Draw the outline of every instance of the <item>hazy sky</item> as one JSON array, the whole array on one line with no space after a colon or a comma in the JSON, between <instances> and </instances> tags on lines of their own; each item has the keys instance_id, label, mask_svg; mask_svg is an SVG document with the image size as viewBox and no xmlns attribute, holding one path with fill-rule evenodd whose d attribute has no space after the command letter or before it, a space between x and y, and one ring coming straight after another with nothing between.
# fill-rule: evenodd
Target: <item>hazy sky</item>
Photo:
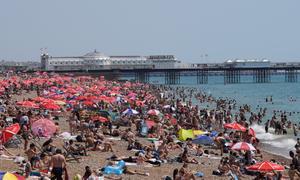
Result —
<instances>
[{"instance_id":1,"label":"hazy sky","mask_svg":"<svg viewBox=\"0 0 300 180\"><path fill-rule=\"evenodd\" d=\"M186 62L217 61L223 61L230 58L266 58L276 60L287 60L300 61L300 0L161 0L50 0L46 1L40 0L2 0L0 4L0 59L15 60L39 60L40 48L47 47L50 55L57 56L80 55L84 54L95 49L108 55L139 55L162 54L174 54L181 60ZM206 54L209 55L206 59L202 56Z\"/></svg>"}]
</instances>

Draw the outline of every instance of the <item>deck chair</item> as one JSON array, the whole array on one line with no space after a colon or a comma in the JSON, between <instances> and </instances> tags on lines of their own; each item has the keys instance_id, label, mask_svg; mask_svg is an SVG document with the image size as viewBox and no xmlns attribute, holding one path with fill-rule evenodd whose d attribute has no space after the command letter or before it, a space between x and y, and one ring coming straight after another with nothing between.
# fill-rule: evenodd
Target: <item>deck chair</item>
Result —
<instances>
[{"instance_id":1,"label":"deck chair","mask_svg":"<svg viewBox=\"0 0 300 180\"><path fill-rule=\"evenodd\" d=\"M69 161L76 160L79 164L81 157L78 157L78 155L76 155L72 152L71 151L66 145L63 145L63 149L65 150L65 154L64 155L66 159L66 161Z\"/></svg>"},{"instance_id":2,"label":"deck chair","mask_svg":"<svg viewBox=\"0 0 300 180\"><path fill-rule=\"evenodd\" d=\"M18 136L14 135L9 141L4 144L6 147L10 147L19 148L19 146L22 142L22 141Z\"/></svg>"}]
</instances>

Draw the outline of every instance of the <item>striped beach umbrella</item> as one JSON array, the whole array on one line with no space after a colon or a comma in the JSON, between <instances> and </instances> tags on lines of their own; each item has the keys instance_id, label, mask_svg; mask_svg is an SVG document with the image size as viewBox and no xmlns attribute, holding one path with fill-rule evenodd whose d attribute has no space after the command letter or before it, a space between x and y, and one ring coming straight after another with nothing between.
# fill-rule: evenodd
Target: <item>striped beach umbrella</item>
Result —
<instances>
[{"instance_id":1,"label":"striped beach umbrella","mask_svg":"<svg viewBox=\"0 0 300 180\"><path fill-rule=\"evenodd\" d=\"M239 150L250 151L254 151L256 150L254 146L251 144L244 142L239 142L235 144L230 148L233 150Z\"/></svg>"}]
</instances>

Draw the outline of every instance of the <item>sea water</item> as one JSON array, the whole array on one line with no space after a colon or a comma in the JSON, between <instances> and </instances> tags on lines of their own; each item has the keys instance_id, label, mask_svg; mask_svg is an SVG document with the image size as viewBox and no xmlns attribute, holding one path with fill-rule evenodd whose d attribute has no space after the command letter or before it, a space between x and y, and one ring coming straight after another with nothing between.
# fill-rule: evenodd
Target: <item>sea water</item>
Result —
<instances>
[{"instance_id":1,"label":"sea water","mask_svg":"<svg viewBox=\"0 0 300 180\"><path fill-rule=\"evenodd\" d=\"M273 111L276 111L278 115L282 112L287 112L287 118L293 122L298 124L300 119L300 83L288 83L284 82L285 78L283 75L274 75L270 78L272 83L253 83L253 76L241 76L241 83L237 84L224 84L224 76L209 76L208 80L208 84L197 84L196 77L189 76L181 77L179 86L191 87L195 87L216 98L226 98L235 99L237 102L237 107L244 104L250 105L253 112L258 112L260 108L267 108L267 116L262 120L265 122L273 116ZM296 143L297 136L296 138L290 129L287 135L275 135L272 128L269 133L265 133L263 122L262 125L253 125L253 129L256 131L257 137L263 145L263 149L272 153L282 155L288 157L289 150L294 150L294 146ZM160 77L150 77L150 83L159 84L164 84L164 78ZM270 98L272 96L273 102L266 102L266 97ZM299 133L298 132L300 138L300 131Z\"/></svg>"}]
</instances>

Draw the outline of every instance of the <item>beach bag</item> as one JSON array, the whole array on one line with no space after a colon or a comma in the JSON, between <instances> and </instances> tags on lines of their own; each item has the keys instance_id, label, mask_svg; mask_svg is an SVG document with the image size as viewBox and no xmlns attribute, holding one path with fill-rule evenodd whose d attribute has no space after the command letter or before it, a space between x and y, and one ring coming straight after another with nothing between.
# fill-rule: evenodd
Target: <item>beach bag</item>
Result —
<instances>
[{"instance_id":1,"label":"beach bag","mask_svg":"<svg viewBox=\"0 0 300 180\"><path fill-rule=\"evenodd\" d=\"M223 174L221 172L217 170L213 170L212 175L221 176Z\"/></svg>"},{"instance_id":2,"label":"beach bag","mask_svg":"<svg viewBox=\"0 0 300 180\"><path fill-rule=\"evenodd\" d=\"M81 135L79 135L76 137L76 141L79 142L83 142L83 139Z\"/></svg>"},{"instance_id":3,"label":"beach bag","mask_svg":"<svg viewBox=\"0 0 300 180\"><path fill-rule=\"evenodd\" d=\"M146 137L148 133L148 127L145 125L143 125L141 129L140 135L144 137Z\"/></svg>"},{"instance_id":4,"label":"beach bag","mask_svg":"<svg viewBox=\"0 0 300 180\"><path fill-rule=\"evenodd\" d=\"M228 153L229 151L229 149L226 145L223 149L223 153Z\"/></svg>"}]
</instances>

